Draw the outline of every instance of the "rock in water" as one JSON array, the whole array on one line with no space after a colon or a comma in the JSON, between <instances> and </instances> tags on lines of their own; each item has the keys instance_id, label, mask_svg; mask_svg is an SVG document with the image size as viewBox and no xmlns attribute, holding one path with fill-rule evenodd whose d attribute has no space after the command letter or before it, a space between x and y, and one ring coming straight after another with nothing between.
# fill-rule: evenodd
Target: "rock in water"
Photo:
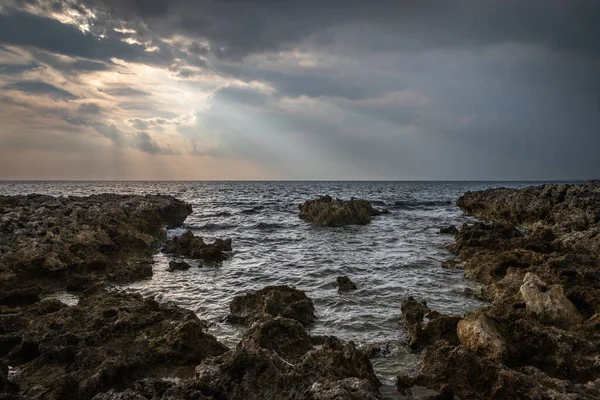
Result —
<instances>
[{"instance_id":1,"label":"rock in water","mask_svg":"<svg viewBox=\"0 0 600 400\"><path fill-rule=\"evenodd\" d=\"M178 271L182 271L190 269L191 267L189 264L183 261L170 261L169 264L167 271L171 272Z\"/></svg>"},{"instance_id":2,"label":"rock in water","mask_svg":"<svg viewBox=\"0 0 600 400\"><path fill-rule=\"evenodd\" d=\"M459 230L453 225L449 225L451 226L444 227L440 229L440 233L443 234L450 234L455 235L459 233Z\"/></svg>"},{"instance_id":3,"label":"rock in water","mask_svg":"<svg viewBox=\"0 0 600 400\"><path fill-rule=\"evenodd\" d=\"M388 212L387 210L380 210L373 207L368 201L355 199L347 200L334 199L329 196L324 196L317 199L311 200L299 205L300 213L300 218L309 221L326 226L337 227L347 225L363 225L369 223L373 216L384 214Z\"/></svg>"},{"instance_id":4,"label":"rock in water","mask_svg":"<svg viewBox=\"0 0 600 400\"><path fill-rule=\"evenodd\" d=\"M341 292L345 292L355 290L357 289L357 286L346 276L341 276L337 277L336 282L338 286L338 290Z\"/></svg>"},{"instance_id":5,"label":"rock in water","mask_svg":"<svg viewBox=\"0 0 600 400\"><path fill-rule=\"evenodd\" d=\"M314 307L312 300L308 298L304 292L287 286L268 286L253 293L235 297L230 304L230 310L229 321L250 325L254 322L263 320L267 316L275 317L280 316L296 320L305 325L309 325L315 320Z\"/></svg>"},{"instance_id":6,"label":"rock in water","mask_svg":"<svg viewBox=\"0 0 600 400\"><path fill-rule=\"evenodd\" d=\"M163 249L164 252L174 254L185 257L207 261L225 261L228 257L225 252L232 250L231 239L217 239L214 243L210 244L205 243L201 237L195 236L192 232L188 230L180 236L176 236L167 241Z\"/></svg>"}]
</instances>

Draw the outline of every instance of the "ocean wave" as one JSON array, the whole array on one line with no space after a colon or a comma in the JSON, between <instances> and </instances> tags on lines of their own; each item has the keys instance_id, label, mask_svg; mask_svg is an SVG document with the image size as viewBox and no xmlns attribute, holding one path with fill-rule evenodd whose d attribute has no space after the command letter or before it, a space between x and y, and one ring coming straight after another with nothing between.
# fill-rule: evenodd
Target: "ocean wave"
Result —
<instances>
[{"instance_id":1,"label":"ocean wave","mask_svg":"<svg viewBox=\"0 0 600 400\"><path fill-rule=\"evenodd\" d=\"M437 207L448 206L452 205L452 201L448 200L424 201L405 200L403 201L396 201L393 206L393 208L401 208L399 209L406 208L432 208Z\"/></svg>"}]
</instances>

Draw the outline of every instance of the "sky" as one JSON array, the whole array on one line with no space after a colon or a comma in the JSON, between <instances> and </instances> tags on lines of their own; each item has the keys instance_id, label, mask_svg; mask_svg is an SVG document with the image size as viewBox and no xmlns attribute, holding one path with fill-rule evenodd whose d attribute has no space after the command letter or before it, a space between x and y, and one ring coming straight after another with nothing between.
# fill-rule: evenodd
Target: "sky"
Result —
<instances>
[{"instance_id":1,"label":"sky","mask_svg":"<svg viewBox=\"0 0 600 400\"><path fill-rule=\"evenodd\" d=\"M0 0L0 179L82 179L205 180L254 179L347 180L555 180L600 178L600 1L592 0L187 0Z\"/></svg>"}]
</instances>

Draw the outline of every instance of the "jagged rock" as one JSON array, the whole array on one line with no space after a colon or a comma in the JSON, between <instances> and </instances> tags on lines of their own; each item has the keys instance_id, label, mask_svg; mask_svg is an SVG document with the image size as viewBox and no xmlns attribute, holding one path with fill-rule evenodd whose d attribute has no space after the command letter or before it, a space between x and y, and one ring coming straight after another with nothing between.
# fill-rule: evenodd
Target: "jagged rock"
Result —
<instances>
[{"instance_id":1,"label":"jagged rock","mask_svg":"<svg viewBox=\"0 0 600 400\"><path fill-rule=\"evenodd\" d=\"M279 316L296 320L305 325L309 325L315 320L314 305L304 292L287 286L268 286L255 292L240 296L235 296L230 305L230 311L229 320L233 322L249 325L254 322L262 320L266 316L276 317Z\"/></svg>"},{"instance_id":2,"label":"jagged rock","mask_svg":"<svg viewBox=\"0 0 600 400\"><path fill-rule=\"evenodd\" d=\"M171 272L178 271L182 271L190 269L191 267L189 264L183 261L170 261L169 264L167 271Z\"/></svg>"},{"instance_id":3,"label":"jagged rock","mask_svg":"<svg viewBox=\"0 0 600 400\"><path fill-rule=\"evenodd\" d=\"M109 390L111 391L94 396L93 400L148 400L147 398L131 390L127 390L123 392L118 392L113 389Z\"/></svg>"},{"instance_id":4,"label":"jagged rock","mask_svg":"<svg viewBox=\"0 0 600 400\"><path fill-rule=\"evenodd\" d=\"M464 398L591 399L600 396L599 318L600 304L600 184L589 183L581 185L549 185L520 189L497 189L465 194L456 202L465 212L488 221L463 226L450 249L460 256L466 276L485 284L481 295L493 303L458 322L457 332L462 345L438 340L424 349L414 383L436 390L450 384L457 397Z\"/></svg>"},{"instance_id":5,"label":"jagged rock","mask_svg":"<svg viewBox=\"0 0 600 400\"><path fill-rule=\"evenodd\" d=\"M137 294L115 293L98 289L86 294L75 307L63 307L50 313L33 317L37 304L30 309L23 309L20 316L0 316L0 325L21 337L21 343L13 348L6 357L11 365L20 366L21 372L18 379L23 395L29 397L91 399L94 395L116 388L125 389L138 379L146 377L183 376L192 372L197 364L207 357L220 355L229 349L205 332L206 327L193 312L170 305L160 305L152 299L146 299Z\"/></svg>"},{"instance_id":6,"label":"jagged rock","mask_svg":"<svg viewBox=\"0 0 600 400\"><path fill-rule=\"evenodd\" d=\"M494 321L489 318L484 312L478 315L472 315L458 322L457 329L457 333L460 343L464 346L474 351L478 354L489 358L500 359L506 358L507 354L507 347L506 342L502 335L499 331Z\"/></svg>"},{"instance_id":7,"label":"jagged rock","mask_svg":"<svg viewBox=\"0 0 600 400\"><path fill-rule=\"evenodd\" d=\"M205 243L201 237L195 236L189 229L180 236L176 236L167 241L163 249L164 253L170 253L185 257L207 261L225 261L228 257L225 252L232 250L231 239L221 240L223 239L217 239L214 243L210 244Z\"/></svg>"},{"instance_id":8,"label":"jagged rock","mask_svg":"<svg viewBox=\"0 0 600 400\"><path fill-rule=\"evenodd\" d=\"M462 267L462 263L458 261L451 259L450 259L442 262L441 265L443 268L452 269L457 269L461 267Z\"/></svg>"},{"instance_id":9,"label":"jagged rock","mask_svg":"<svg viewBox=\"0 0 600 400\"><path fill-rule=\"evenodd\" d=\"M10 291L24 290L34 285L45 291L75 288L82 290L101 281L128 281L150 276L152 272L152 256L158 244L166 239L165 225L173 226L181 224L192 211L191 206L170 196L134 196L104 194L85 197L55 197L40 195L14 196L0 196L0 298ZM35 299L31 296L27 296L27 302Z\"/></svg>"},{"instance_id":10,"label":"jagged rock","mask_svg":"<svg viewBox=\"0 0 600 400\"><path fill-rule=\"evenodd\" d=\"M374 209L369 201L356 199L346 200L334 199L329 196L324 196L317 199L311 200L299 205L300 213L300 218L309 221L326 226L337 227L347 225L363 225L369 223L373 216L384 214L388 212L387 210Z\"/></svg>"},{"instance_id":11,"label":"jagged rock","mask_svg":"<svg viewBox=\"0 0 600 400\"><path fill-rule=\"evenodd\" d=\"M336 282L338 286L338 290L341 292L345 292L355 290L357 289L356 285L346 276L340 276L336 278Z\"/></svg>"},{"instance_id":12,"label":"jagged rock","mask_svg":"<svg viewBox=\"0 0 600 400\"><path fill-rule=\"evenodd\" d=\"M238 346L250 349L257 349L261 348L271 350L284 359L291 362L295 362L301 358L305 353L312 349L311 339L301 323L295 320L286 318L279 317L275 318L267 317L264 321L253 324L244 337Z\"/></svg>"},{"instance_id":13,"label":"jagged rock","mask_svg":"<svg viewBox=\"0 0 600 400\"><path fill-rule=\"evenodd\" d=\"M315 400L376 400L381 398L378 394L374 393L372 386L368 381L355 378L348 378L332 382L322 383L317 382L312 385L309 390L311 398Z\"/></svg>"},{"instance_id":14,"label":"jagged rock","mask_svg":"<svg viewBox=\"0 0 600 400\"><path fill-rule=\"evenodd\" d=\"M456 334L457 325L461 318L460 316L452 315L444 315L435 311L431 311L424 303L420 303L411 296L402 302L401 309L405 327L408 335L409 344L414 348L420 348L433 343L438 340L445 339L453 343L458 344L458 338ZM427 324L422 320L426 317L428 318Z\"/></svg>"},{"instance_id":15,"label":"jagged rock","mask_svg":"<svg viewBox=\"0 0 600 400\"><path fill-rule=\"evenodd\" d=\"M440 228L440 233L442 234L446 234L457 235L459 232L458 228L457 228L453 225L451 225L446 227Z\"/></svg>"},{"instance_id":16,"label":"jagged rock","mask_svg":"<svg viewBox=\"0 0 600 400\"><path fill-rule=\"evenodd\" d=\"M525 275L520 291L525 302L527 309L537 315L542 320L569 326L570 325L582 323L582 318L573 303L565 296L562 285L554 285L549 287L536 275L530 272Z\"/></svg>"}]
</instances>

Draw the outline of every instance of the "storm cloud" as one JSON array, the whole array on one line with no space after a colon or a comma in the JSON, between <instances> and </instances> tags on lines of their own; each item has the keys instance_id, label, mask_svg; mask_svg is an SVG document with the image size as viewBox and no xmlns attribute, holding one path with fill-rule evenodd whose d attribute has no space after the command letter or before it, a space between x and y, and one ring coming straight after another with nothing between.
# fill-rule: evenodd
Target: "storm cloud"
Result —
<instances>
[{"instance_id":1,"label":"storm cloud","mask_svg":"<svg viewBox=\"0 0 600 400\"><path fill-rule=\"evenodd\" d=\"M600 143L600 3L592 0L553 2L539 0L383 1L157 0L7 0L0 2L0 103L0 144L7 153L18 147L18 132L33 131L55 136L58 144L70 137L120 152L135 161L140 155L169 160L173 180L192 163L199 171L216 162L221 166L208 178L355 179L583 179L600 176L600 164L596 156ZM36 178L36 170L22 167L19 174ZM138 178L153 179L152 171L143 171ZM40 152L55 151L56 146L41 148ZM239 176L240 162L249 167ZM89 178L103 178L101 171Z\"/></svg>"}]
</instances>

